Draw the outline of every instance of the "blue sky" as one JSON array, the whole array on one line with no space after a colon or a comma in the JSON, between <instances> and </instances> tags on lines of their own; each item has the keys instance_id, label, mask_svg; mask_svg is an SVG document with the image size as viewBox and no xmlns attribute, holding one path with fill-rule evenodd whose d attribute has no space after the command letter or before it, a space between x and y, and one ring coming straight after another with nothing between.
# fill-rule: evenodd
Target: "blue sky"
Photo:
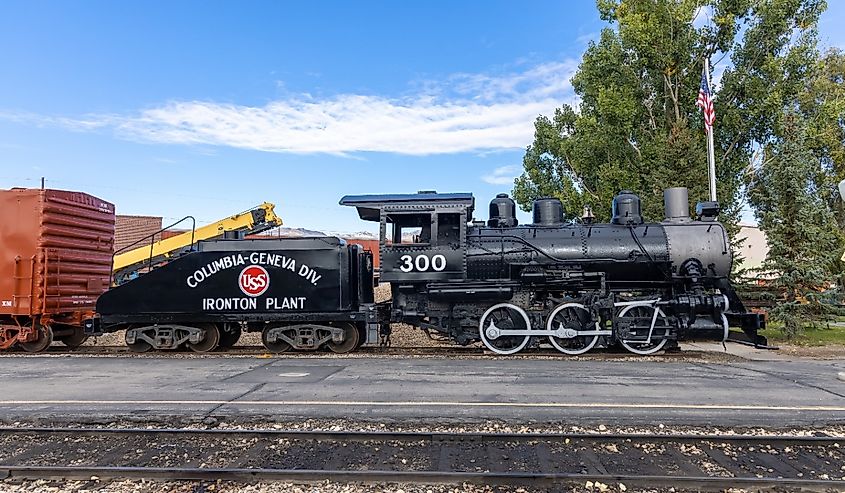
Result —
<instances>
[{"instance_id":1,"label":"blue sky","mask_svg":"<svg viewBox=\"0 0 845 493\"><path fill-rule=\"evenodd\" d=\"M35 186L44 175L49 187L82 190L116 203L118 213L158 215L171 219L191 214L207 222L270 200L289 226L336 231L373 230L336 203L343 194L413 192L420 189L475 192L483 217L487 201L500 191L510 191L512 178L518 173L524 148L531 142L534 118L574 99L569 82L587 42L603 28L592 1L513 1L347 2L115 2L111 1L49 2L8 0L0 3L0 187ZM845 0L832 0L821 24L822 44L844 46Z\"/></svg>"}]
</instances>

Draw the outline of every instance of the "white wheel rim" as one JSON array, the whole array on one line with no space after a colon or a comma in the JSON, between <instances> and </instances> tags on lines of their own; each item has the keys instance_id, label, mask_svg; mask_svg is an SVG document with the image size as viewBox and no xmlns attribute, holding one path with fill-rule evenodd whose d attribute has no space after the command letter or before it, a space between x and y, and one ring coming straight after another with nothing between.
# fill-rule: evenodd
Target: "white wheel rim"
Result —
<instances>
[{"instance_id":1,"label":"white wheel rim","mask_svg":"<svg viewBox=\"0 0 845 493\"><path fill-rule=\"evenodd\" d=\"M579 349L572 349L563 347L557 343L554 336L549 336L549 341L551 345L561 352L568 355L578 355L583 354L591 350L597 343L600 337L596 335L590 343L586 347ZM553 325L554 319L562 310L569 308L576 308L589 312L581 303L568 303L558 306L551 314L547 322L546 328L549 332L554 330ZM598 321L595 325L596 330L601 330Z\"/></svg>"},{"instance_id":2,"label":"white wheel rim","mask_svg":"<svg viewBox=\"0 0 845 493\"><path fill-rule=\"evenodd\" d=\"M530 320L526 312L521 308L515 305L508 303L500 303L489 308L483 315L479 324L479 331L480 337L485 346L491 351L500 355L512 355L522 350L529 342L531 336L525 336L521 344L514 348L503 350L495 347L488 339L485 332L485 323L492 312L501 308L507 308L518 312L525 322L527 329L531 328Z\"/></svg>"},{"instance_id":3,"label":"white wheel rim","mask_svg":"<svg viewBox=\"0 0 845 493\"><path fill-rule=\"evenodd\" d=\"M638 355L650 355L662 350L668 341L669 340L664 338L654 347L647 349L642 349L636 348L630 345L622 339L619 339L620 342L628 351ZM620 318L624 316L627 312L633 309L642 307L657 310L659 318L666 318L665 313L660 309L648 304L642 304L640 305L629 305L620 312L618 316Z\"/></svg>"},{"instance_id":4,"label":"white wheel rim","mask_svg":"<svg viewBox=\"0 0 845 493\"><path fill-rule=\"evenodd\" d=\"M721 316L724 328L724 332L723 343L727 341L729 337L730 328L728 320L726 316L726 312L730 311L730 302L729 298L725 295L723 295L725 306Z\"/></svg>"}]
</instances>

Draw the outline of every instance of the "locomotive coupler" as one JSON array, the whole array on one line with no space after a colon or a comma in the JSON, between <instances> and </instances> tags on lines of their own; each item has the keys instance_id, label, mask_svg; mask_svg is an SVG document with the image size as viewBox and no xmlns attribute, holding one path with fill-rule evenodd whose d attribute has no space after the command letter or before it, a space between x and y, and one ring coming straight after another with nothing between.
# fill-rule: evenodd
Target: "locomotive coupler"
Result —
<instances>
[{"instance_id":1,"label":"locomotive coupler","mask_svg":"<svg viewBox=\"0 0 845 493\"><path fill-rule=\"evenodd\" d=\"M378 343L380 347L391 347L391 337L392 329L390 324L381 324L379 331L379 338Z\"/></svg>"},{"instance_id":2,"label":"locomotive coupler","mask_svg":"<svg viewBox=\"0 0 845 493\"><path fill-rule=\"evenodd\" d=\"M101 321L99 317L95 317L93 318L85 319L83 322L83 328L85 335L90 336L98 336L103 334L101 326Z\"/></svg>"}]
</instances>

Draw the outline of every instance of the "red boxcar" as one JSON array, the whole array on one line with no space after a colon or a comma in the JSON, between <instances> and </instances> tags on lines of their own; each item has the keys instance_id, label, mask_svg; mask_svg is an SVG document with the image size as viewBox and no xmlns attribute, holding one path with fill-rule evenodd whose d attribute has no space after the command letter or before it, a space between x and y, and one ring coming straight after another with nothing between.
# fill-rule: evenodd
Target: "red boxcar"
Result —
<instances>
[{"instance_id":1,"label":"red boxcar","mask_svg":"<svg viewBox=\"0 0 845 493\"><path fill-rule=\"evenodd\" d=\"M27 351L38 352L49 346L54 338L73 348L85 341L82 322L93 314L97 298L109 287L114 245L114 205L85 193L40 189L0 190L0 350L18 344Z\"/></svg>"},{"instance_id":2,"label":"red boxcar","mask_svg":"<svg viewBox=\"0 0 845 493\"><path fill-rule=\"evenodd\" d=\"M362 246L366 250L372 251L373 255L374 268L377 274L380 264L380 259L379 240L375 239L355 238L346 238L346 241L351 244L356 244Z\"/></svg>"}]
</instances>

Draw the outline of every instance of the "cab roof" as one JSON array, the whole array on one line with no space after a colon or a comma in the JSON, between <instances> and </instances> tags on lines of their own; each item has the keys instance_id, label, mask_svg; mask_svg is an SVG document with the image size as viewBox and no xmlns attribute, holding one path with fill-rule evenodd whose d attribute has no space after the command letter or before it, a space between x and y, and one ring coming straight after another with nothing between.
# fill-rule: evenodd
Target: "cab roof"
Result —
<instances>
[{"instance_id":1,"label":"cab roof","mask_svg":"<svg viewBox=\"0 0 845 493\"><path fill-rule=\"evenodd\" d=\"M394 210L405 205L417 207L426 205L437 206L461 206L466 208L470 217L474 209L474 198L472 193L440 193L429 191L425 191L414 194L386 194L352 195L345 196L340 200L339 205L356 207L362 220L380 222L380 210L387 208Z\"/></svg>"}]
</instances>

